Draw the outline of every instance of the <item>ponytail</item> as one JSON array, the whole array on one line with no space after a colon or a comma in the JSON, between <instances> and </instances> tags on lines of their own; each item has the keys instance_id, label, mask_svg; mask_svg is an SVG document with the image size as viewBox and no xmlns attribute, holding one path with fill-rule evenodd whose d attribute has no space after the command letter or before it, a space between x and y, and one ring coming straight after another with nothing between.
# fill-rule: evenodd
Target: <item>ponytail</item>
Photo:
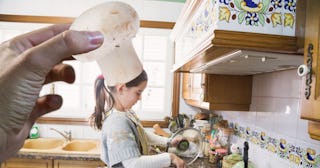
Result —
<instances>
[{"instance_id":1,"label":"ponytail","mask_svg":"<svg viewBox=\"0 0 320 168\"><path fill-rule=\"evenodd\" d=\"M95 105L94 112L90 117L89 122L90 126L94 127L96 129L101 130L103 121L106 116L106 112L110 111L113 107L114 104L114 100L112 94L111 94L109 89L114 89L112 88L107 89L104 84L104 78L101 76L99 76L95 81L94 85L95 97ZM107 108L106 105L105 105L107 102Z\"/></svg>"}]
</instances>

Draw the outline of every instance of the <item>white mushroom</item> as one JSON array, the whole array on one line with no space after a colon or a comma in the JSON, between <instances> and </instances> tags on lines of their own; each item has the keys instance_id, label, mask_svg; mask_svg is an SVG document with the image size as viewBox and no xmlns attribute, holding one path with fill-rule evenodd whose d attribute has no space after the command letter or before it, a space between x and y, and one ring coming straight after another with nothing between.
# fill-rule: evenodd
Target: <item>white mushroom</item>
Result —
<instances>
[{"instance_id":1,"label":"white mushroom","mask_svg":"<svg viewBox=\"0 0 320 168\"><path fill-rule=\"evenodd\" d=\"M89 9L79 16L73 23L70 28L73 30L80 30L101 31L104 36L104 44L99 48L90 52L74 56L77 60L84 61L91 61L96 60L106 80L106 84L113 86L118 83L125 83L130 81L139 75L142 71L142 65L134 49L131 41L138 31L140 22L137 12L129 5L121 2L107 2Z\"/></svg>"}]
</instances>

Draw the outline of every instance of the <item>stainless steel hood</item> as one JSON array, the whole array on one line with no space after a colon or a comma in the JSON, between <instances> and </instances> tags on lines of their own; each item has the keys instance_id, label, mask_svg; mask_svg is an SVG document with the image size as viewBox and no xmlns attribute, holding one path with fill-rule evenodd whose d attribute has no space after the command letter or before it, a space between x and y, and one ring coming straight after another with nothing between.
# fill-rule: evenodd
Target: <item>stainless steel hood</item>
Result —
<instances>
[{"instance_id":1,"label":"stainless steel hood","mask_svg":"<svg viewBox=\"0 0 320 168\"><path fill-rule=\"evenodd\" d=\"M207 62L197 67L189 70L190 72L199 73L218 74L237 75L250 75L269 72L277 71L281 70L294 69L298 67L299 65L303 64L303 56L295 54L287 54L266 52L262 52L245 50L236 50L223 55L213 60Z\"/></svg>"}]
</instances>

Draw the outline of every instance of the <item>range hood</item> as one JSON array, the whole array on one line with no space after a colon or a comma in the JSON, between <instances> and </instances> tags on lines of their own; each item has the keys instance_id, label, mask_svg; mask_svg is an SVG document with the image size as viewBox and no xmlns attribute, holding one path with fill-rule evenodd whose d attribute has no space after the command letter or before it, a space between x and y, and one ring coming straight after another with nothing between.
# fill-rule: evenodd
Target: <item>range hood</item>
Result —
<instances>
[{"instance_id":1,"label":"range hood","mask_svg":"<svg viewBox=\"0 0 320 168\"><path fill-rule=\"evenodd\" d=\"M199 73L218 74L241 75L249 75L297 68L299 65L303 64L303 53L298 53L297 37L254 33L240 32L220 30L215 30L213 35L207 39L206 39L192 50L189 54L193 56L183 61L179 64L175 64L174 71L179 72L188 72Z\"/></svg>"},{"instance_id":2,"label":"range hood","mask_svg":"<svg viewBox=\"0 0 320 168\"><path fill-rule=\"evenodd\" d=\"M217 74L244 75L250 75L269 72L296 68L303 63L303 54L300 48L302 48L298 42L298 36L304 32L299 29L295 30L295 24L300 24L295 12L300 10L290 11L286 9L281 9L283 13L278 13L273 9L271 1L265 0L257 5L263 8L249 6L244 1L239 4L233 3L233 1L228 2L216 0L187 0L184 7L172 32L171 38L175 43L175 56L173 70L175 72L187 72ZM252 14L252 10L261 20L253 25L242 18L243 15L250 19L248 16ZM279 16L279 19L284 19L280 22L276 22L275 18L270 16Z\"/></svg>"},{"instance_id":3,"label":"range hood","mask_svg":"<svg viewBox=\"0 0 320 168\"><path fill-rule=\"evenodd\" d=\"M195 73L221 74L234 75L250 75L269 72L284 70L293 69L297 68L299 65L303 64L303 58L301 55L289 54L271 53L246 50L238 50L231 52L221 56L221 57L215 59L207 62L197 67L190 69L190 72Z\"/></svg>"}]
</instances>

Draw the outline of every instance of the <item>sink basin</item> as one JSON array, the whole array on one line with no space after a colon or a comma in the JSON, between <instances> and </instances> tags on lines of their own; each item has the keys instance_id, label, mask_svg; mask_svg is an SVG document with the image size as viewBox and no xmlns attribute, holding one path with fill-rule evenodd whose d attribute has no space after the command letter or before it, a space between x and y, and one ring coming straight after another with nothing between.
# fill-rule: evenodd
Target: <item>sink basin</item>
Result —
<instances>
[{"instance_id":1,"label":"sink basin","mask_svg":"<svg viewBox=\"0 0 320 168\"><path fill-rule=\"evenodd\" d=\"M35 149L44 150L56 148L64 144L64 140L60 139L39 138L40 139L27 139L24 144L22 148L29 149Z\"/></svg>"},{"instance_id":2,"label":"sink basin","mask_svg":"<svg viewBox=\"0 0 320 168\"><path fill-rule=\"evenodd\" d=\"M96 148L97 147L97 143L96 141L84 140L75 140L69 143L64 147L63 146L63 150L68 151L89 151Z\"/></svg>"}]
</instances>

